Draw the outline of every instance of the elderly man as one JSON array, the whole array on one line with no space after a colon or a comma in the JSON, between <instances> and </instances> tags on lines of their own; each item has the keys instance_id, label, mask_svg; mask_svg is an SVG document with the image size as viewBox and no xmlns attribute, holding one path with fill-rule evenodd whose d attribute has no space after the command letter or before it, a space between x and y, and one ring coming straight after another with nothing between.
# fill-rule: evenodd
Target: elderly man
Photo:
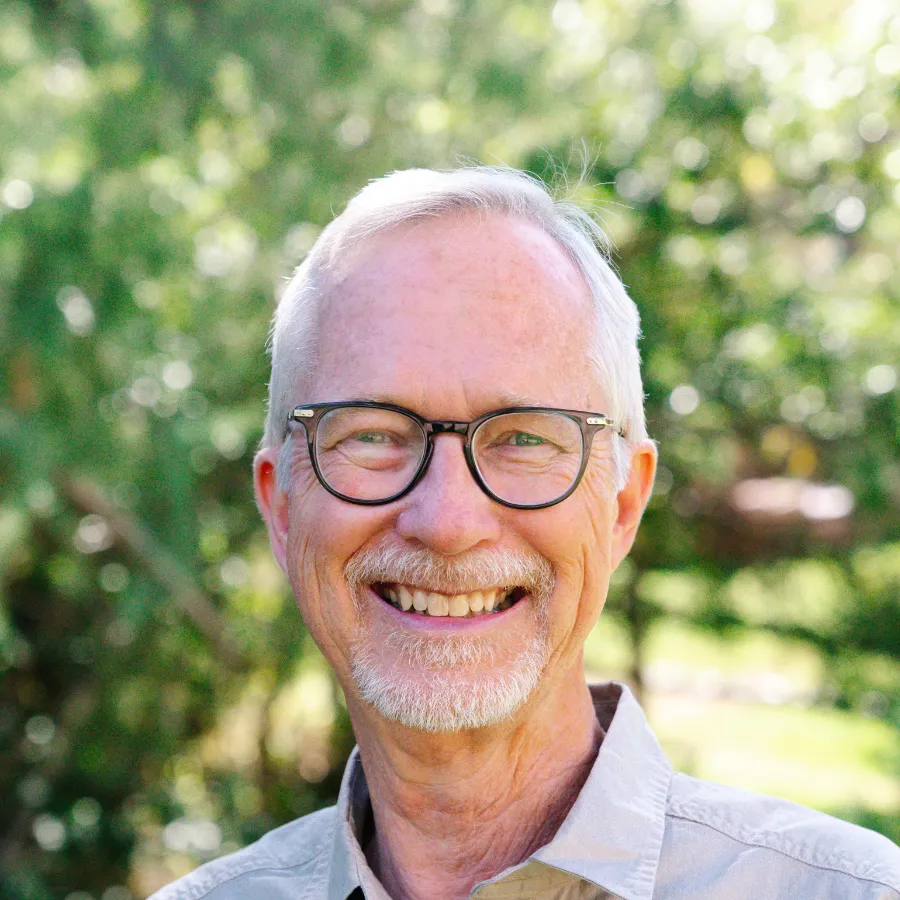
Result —
<instances>
[{"instance_id":1,"label":"elderly man","mask_svg":"<svg viewBox=\"0 0 900 900\"><path fill-rule=\"evenodd\" d=\"M324 232L288 287L275 317L269 420L255 467L256 492L275 556L289 579L304 619L344 690L359 747L348 762L338 805L283 826L244 850L203 867L160 893L161 900L268 900L586 898L725 900L900 898L900 851L882 837L799 807L674 774L630 693L620 685L588 686L583 675L582 644L603 608L612 572L629 551L653 483L657 453L645 430L637 347L638 313L598 247L603 235L584 212L554 201L539 183L515 171L472 167L449 172L403 171L368 185Z\"/></svg>"}]
</instances>

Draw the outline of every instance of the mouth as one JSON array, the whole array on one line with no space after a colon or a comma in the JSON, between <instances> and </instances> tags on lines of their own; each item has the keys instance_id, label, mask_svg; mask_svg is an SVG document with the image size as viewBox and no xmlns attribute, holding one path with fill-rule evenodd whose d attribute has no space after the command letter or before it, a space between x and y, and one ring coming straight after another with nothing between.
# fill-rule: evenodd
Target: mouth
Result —
<instances>
[{"instance_id":1,"label":"mouth","mask_svg":"<svg viewBox=\"0 0 900 900\"><path fill-rule=\"evenodd\" d=\"M386 603L406 613L429 617L475 618L502 612L512 607L528 594L524 588L518 587L485 589L463 594L449 595L414 586L395 583L375 583L370 585L371 590Z\"/></svg>"}]
</instances>

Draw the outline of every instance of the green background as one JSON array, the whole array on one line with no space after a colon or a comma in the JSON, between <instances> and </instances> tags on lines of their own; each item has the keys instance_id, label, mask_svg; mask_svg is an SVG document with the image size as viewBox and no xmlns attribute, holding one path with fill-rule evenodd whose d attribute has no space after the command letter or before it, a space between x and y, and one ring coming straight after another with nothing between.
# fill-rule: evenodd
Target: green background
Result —
<instances>
[{"instance_id":1,"label":"green background","mask_svg":"<svg viewBox=\"0 0 900 900\"><path fill-rule=\"evenodd\" d=\"M900 240L900 14L890 2L648 0L271 0L263 5L227 0L4 0L0 11L0 892L3 897L128 900L333 799L352 736L338 690L305 631L268 549L250 491L250 458L261 433L268 373L264 347L275 296L322 227L367 180L395 168L501 161L540 174L595 210L616 242L615 262L641 311L649 428L660 444L662 470L635 551L618 573L607 611L587 647L588 672L635 684L674 762L687 772L786 796L900 837L900 434L897 246Z\"/></svg>"}]
</instances>

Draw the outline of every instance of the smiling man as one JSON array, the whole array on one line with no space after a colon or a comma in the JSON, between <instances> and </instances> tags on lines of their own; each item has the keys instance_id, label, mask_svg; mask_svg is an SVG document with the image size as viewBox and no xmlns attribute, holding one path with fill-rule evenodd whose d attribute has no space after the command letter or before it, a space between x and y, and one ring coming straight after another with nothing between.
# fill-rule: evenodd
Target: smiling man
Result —
<instances>
[{"instance_id":1,"label":"smiling man","mask_svg":"<svg viewBox=\"0 0 900 900\"><path fill-rule=\"evenodd\" d=\"M583 212L553 200L540 183L512 170L470 168L450 172L402 171L367 186L323 234L285 292L275 318L269 420L255 467L256 491L275 555L291 584L304 620L343 687L359 747L348 763L338 805L282 827L243 851L208 865L160 893L160 900L270 900L583 898L727 900L900 898L900 852L883 838L802 808L674 774L627 688L585 684L581 649L605 602L611 574L630 549L653 482L657 454L644 425L636 308L604 258L601 232Z\"/></svg>"}]
</instances>

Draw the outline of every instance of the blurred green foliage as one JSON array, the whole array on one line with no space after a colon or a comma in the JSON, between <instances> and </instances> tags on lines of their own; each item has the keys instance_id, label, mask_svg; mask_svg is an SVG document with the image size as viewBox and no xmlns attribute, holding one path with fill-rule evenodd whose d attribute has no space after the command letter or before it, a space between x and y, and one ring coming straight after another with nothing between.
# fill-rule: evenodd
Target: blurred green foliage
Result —
<instances>
[{"instance_id":1,"label":"blurred green foliage","mask_svg":"<svg viewBox=\"0 0 900 900\"><path fill-rule=\"evenodd\" d=\"M602 217L617 243L616 262L642 312L650 432L660 441L662 470L636 549L618 573L607 616L613 642L589 647L589 666L616 658L648 692L698 690L683 662L720 647L714 691L756 701L821 706L821 732L842 741L834 710L874 718L860 743L885 771L898 771L882 730L900 724L900 423L897 246L900 240L900 15L883 1L730 0L273 0L262 6L222 0L5 0L0 15L0 758L0 896L126 900L333 798L352 737L340 698L272 563L251 497L249 463L264 415L267 329L277 292L325 223L366 180L394 168L500 160L560 182ZM898 838L900 810L862 801L843 813ZM769 669L730 683L725 659L749 654ZM767 716L759 725L791 745L798 731ZM772 683L772 667L784 665L796 681ZM664 633L680 662L654 649ZM580 181L582 143L590 165Z\"/></svg>"}]
</instances>

